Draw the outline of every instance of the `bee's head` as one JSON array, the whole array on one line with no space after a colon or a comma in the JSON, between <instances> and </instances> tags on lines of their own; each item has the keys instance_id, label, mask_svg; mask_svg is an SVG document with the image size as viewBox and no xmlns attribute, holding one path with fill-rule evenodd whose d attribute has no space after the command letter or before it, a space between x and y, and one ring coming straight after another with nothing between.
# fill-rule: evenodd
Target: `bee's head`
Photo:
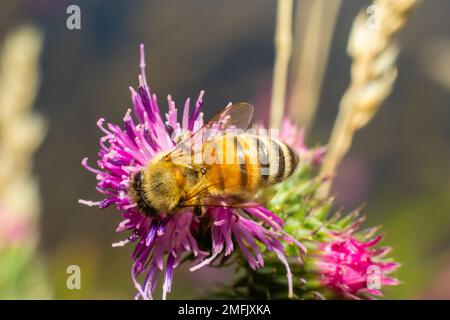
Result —
<instances>
[{"instance_id":1,"label":"bee's head","mask_svg":"<svg viewBox=\"0 0 450 320\"><path fill-rule=\"evenodd\" d=\"M185 179L181 168L171 163L163 161L158 161L148 165L147 169L143 172L142 185L142 195L152 208L159 212L164 212L168 213L176 207L184 190Z\"/></svg>"}]
</instances>

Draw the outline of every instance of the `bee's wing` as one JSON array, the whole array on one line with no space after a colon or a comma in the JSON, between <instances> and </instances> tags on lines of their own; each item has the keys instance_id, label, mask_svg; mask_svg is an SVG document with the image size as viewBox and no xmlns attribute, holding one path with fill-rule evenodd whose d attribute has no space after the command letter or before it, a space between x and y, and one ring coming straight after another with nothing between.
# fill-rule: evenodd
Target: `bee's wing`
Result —
<instances>
[{"instance_id":1,"label":"bee's wing","mask_svg":"<svg viewBox=\"0 0 450 320\"><path fill-rule=\"evenodd\" d=\"M241 103L232 104L226 107L218 114L205 124L203 127L211 129L218 125L218 130L223 131L229 128L233 127L239 129L247 129L250 123L253 113L254 109L253 105L243 102L239 102Z\"/></svg>"},{"instance_id":2,"label":"bee's wing","mask_svg":"<svg viewBox=\"0 0 450 320\"><path fill-rule=\"evenodd\" d=\"M164 156L164 160L181 163L191 162L195 154L202 152L202 144L214 137L225 134L227 129L247 129L252 117L254 108L251 104L242 102L227 106L224 110L211 119L211 120L204 124L202 128L191 134L186 138L177 144L174 150L173 150Z\"/></svg>"},{"instance_id":3,"label":"bee's wing","mask_svg":"<svg viewBox=\"0 0 450 320\"><path fill-rule=\"evenodd\" d=\"M276 192L275 188L271 187L267 187L258 191L254 193L242 193L242 194L225 197L207 196L201 199L201 206L212 207L210 206L217 207L243 208L255 207L259 205L263 205L269 201L275 194Z\"/></svg>"},{"instance_id":4,"label":"bee's wing","mask_svg":"<svg viewBox=\"0 0 450 320\"><path fill-rule=\"evenodd\" d=\"M221 207L242 208L258 206L267 202L275 195L276 191L275 187L269 187L263 188L255 192L242 192L238 194L223 196L217 195L216 186L220 183L213 182L203 179L191 190L179 204L180 207L200 206L207 207Z\"/></svg>"}]
</instances>

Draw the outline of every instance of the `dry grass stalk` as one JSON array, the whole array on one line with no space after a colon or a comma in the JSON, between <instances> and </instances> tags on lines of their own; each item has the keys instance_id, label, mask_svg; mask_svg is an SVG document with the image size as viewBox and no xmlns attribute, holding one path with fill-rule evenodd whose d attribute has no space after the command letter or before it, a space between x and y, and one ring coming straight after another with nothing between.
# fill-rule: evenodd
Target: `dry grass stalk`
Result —
<instances>
[{"instance_id":1,"label":"dry grass stalk","mask_svg":"<svg viewBox=\"0 0 450 320\"><path fill-rule=\"evenodd\" d=\"M390 93L397 75L396 60L398 53L398 47L393 38L405 23L413 7L418 4L419 0L374 0L372 8L371 17L362 12L355 19L351 32L348 47L348 53L353 59L351 71L351 82L340 103L339 112L331 136L326 157L321 169L321 176L331 178L335 173L338 165L350 147L355 132L366 125L372 118L378 110L380 106ZM332 181L330 178L318 191L317 195L320 199L328 196Z\"/></svg>"},{"instance_id":2,"label":"dry grass stalk","mask_svg":"<svg viewBox=\"0 0 450 320\"><path fill-rule=\"evenodd\" d=\"M0 287L5 290L0 292L0 298L16 299L45 298L51 297L46 282L44 268L40 259L36 254L36 250L38 239L38 229L37 224L41 206L38 185L32 174L33 156L34 152L41 143L46 131L44 121L39 117L31 112L39 85L39 60L42 47L42 33L31 26L24 26L6 35L5 41L0 56L0 218L2 222L0 226L0 265L4 266L0 283Z\"/></svg>"},{"instance_id":3,"label":"dry grass stalk","mask_svg":"<svg viewBox=\"0 0 450 320\"><path fill-rule=\"evenodd\" d=\"M293 4L293 0L278 0L276 25L275 34L275 59L273 79L271 104L270 127L273 128L280 128L284 114L284 110L288 75L288 70L292 49L292 26Z\"/></svg>"},{"instance_id":4,"label":"dry grass stalk","mask_svg":"<svg viewBox=\"0 0 450 320\"><path fill-rule=\"evenodd\" d=\"M38 214L39 200L37 187L34 180L31 176L33 154L41 142L45 132L45 126L41 118L31 112L39 83L39 70L38 65L42 44L42 34L33 27L22 27L6 37L1 56L0 64L0 204L16 214L25 214L34 217Z\"/></svg>"},{"instance_id":5,"label":"dry grass stalk","mask_svg":"<svg viewBox=\"0 0 450 320\"><path fill-rule=\"evenodd\" d=\"M297 7L295 34L295 43L292 67L294 71L293 80L293 91L289 103L289 114L306 132L311 129L315 116L328 59L334 29L337 17L342 0L316 0L314 1L302 1L298 2Z\"/></svg>"}]
</instances>

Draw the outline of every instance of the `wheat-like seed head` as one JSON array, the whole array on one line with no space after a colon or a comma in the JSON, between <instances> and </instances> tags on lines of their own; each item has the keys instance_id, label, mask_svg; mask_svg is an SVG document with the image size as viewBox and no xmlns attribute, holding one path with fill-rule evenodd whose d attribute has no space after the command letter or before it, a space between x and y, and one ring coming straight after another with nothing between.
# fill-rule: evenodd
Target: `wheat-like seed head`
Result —
<instances>
[{"instance_id":1,"label":"wheat-like seed head","mask_svg":"<svg viewBox=\"0 0 450 320\"><path fill-rule=\"evenodd\" d=\"M292 22L293 0L278 0L275 36L275 59L273 75L270 119L270 128L280 128L281 126L284 114L286 89L287 85L289 64L292 50Z\"/></svg>"},{"instance_id":2,"label":"wheat-like seed head","mask_svg":"<svg viewBox=\"0 0 450 320\"><path fill-rule=\"evenodd\" d=\"M46 281L43 263L35 253L38 237L37 221L40 210L40 200L38 186L36 180L32 175L33 155L45 135L46 127L43 120L32 111L39 84L39 59L42 46L42 33L35 28L30 26L24 26L7 34L0 53L0 220L0 265L2 265L2 276L0 280L0 298L16 299L33 298L47 298L51 296Z\"/></svg>"},{"instance_id":3,"label":"wheat-like seed head","mask_svg":"<svg viewBox=\"0 0 450 320\"><path fill-rule=\"evenodd\" d=\"M7 35L0 56L0 204L5 211L15 215L23 215L32 221L38 213L40 205L37 184L31 175L33 154L41 142L45 133L45 124L40 117L32 113L32 109L39 83L39 70L38 66L42 43L42 35L35 27L25 26Z\"/></svg>"},{"instance_id":4,"label":"wheat-like seed head","mask_svg":"<svg viewBox=\"0 0 450 320\"><path fill-rule=\"evenodd\" d=\"M399 50L397 43L393 38L405 23L411 11L419 2L418 0L374 0L369 16L363 11L355 18L350 35L348 46L348 54L352 57L351 82L340 103L339 112L332 133L328 147L328 151L321 170L321 175L325 177L331 177L335 174L336 168L350 147L355 132L367 124L377 112L382 103L390 94L397 75L396 60ZM317 196L322 199L328 195L332 180L328 179L318 191Z\"/></svg>"}]
</instances>

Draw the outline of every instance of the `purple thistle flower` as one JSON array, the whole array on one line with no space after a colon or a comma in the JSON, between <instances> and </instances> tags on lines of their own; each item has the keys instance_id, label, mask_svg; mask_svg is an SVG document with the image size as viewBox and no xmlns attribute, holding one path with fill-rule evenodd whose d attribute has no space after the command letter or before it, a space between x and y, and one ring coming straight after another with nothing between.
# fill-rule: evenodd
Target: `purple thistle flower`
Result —
<instances>
[{"instance_id":1,"label":"purple thistle flower","mask_svg":"<svg viewBox=\"0 0 450 320\"><path fill-rule=\"evenodd\" d=\"M400 284L398 280L387 275L399 267L399 263L382 260L391 251L391 247L384 247L376 249L370 249L384 238L380 235L365 241L359 241L350 233L339 235L335 235L335 239L329 242L325 242L320 245L319 252L315 266L316 271L320 274L322 284L331 289L332 291L345 297L356 299L363 296L370 297L370 295L377 296L382 296L381 286L391 286Z\"/></svg>"},{"instance_id":2,"label":"purple thistle flower","mask_svg":"<svg viewBox=\"0 0 450 320\"><path fill-rule=\"evenodd\" d=\"M190 207L174 214L159 213L151 217L142 214L128 193L128 187L134 174L143 169L157 155L174 149L176 139L188 132L195 132L203 126L203 116L202 109L204 91L200 92L193 109L190 114L190 99L185 101L181 122L178 119L178 110L170 95L168 97L168 111L163 119L159 108L156 95L152 94L145 77L144 47L141 45L140 81L138 91L130 87L133 109L127 111L123 120L123 127L109 123L105 125L103 117L97 123L104 135L100 140L100 149L97 162L98 170L87 165L87 158L83 159L82 165L97 176L97 188L106 198L97 202L78 200L82 204L104 208L114 205L122 212L123 219L117 228L117 232L128 231L132 233L128 238L112 245L121 246L134 241L136 246L132 257L133 261L131 276L138 292L135 298L152 299L161 272L164 277L162 297L166 298L167 294L171 291L173 272L183 258L190 255L195 259L191 272L212 263L219 255L228 256L238 247L251 267L256 270L264 265L263 253L265 249L276 255L285 266L288 278L290 297L292 293L292 277L284 252L283 241L295 243L303 252L305 248L282 230L283 221L273 213L260 206L243 209L236 209L221 207L211 207L199 218ZM142 284L137 279L140 274L146 274Z\"/></svg>"},{"instance_id":3,"label":"purple thistle flower","mask_svg":"<svg viewBox=\"0 0 450 320\"><path fill-rule=\"evenodd\" d=\"M297 127L289 118L285 118L281 127L279 139L296 150L300 156L301 159L310 161L313 166L319 166L322 162L324 158L326 151L326 147L321 147L310 149L305 145L304 140L304 130Z\"/></svg>"}]
</instances>

